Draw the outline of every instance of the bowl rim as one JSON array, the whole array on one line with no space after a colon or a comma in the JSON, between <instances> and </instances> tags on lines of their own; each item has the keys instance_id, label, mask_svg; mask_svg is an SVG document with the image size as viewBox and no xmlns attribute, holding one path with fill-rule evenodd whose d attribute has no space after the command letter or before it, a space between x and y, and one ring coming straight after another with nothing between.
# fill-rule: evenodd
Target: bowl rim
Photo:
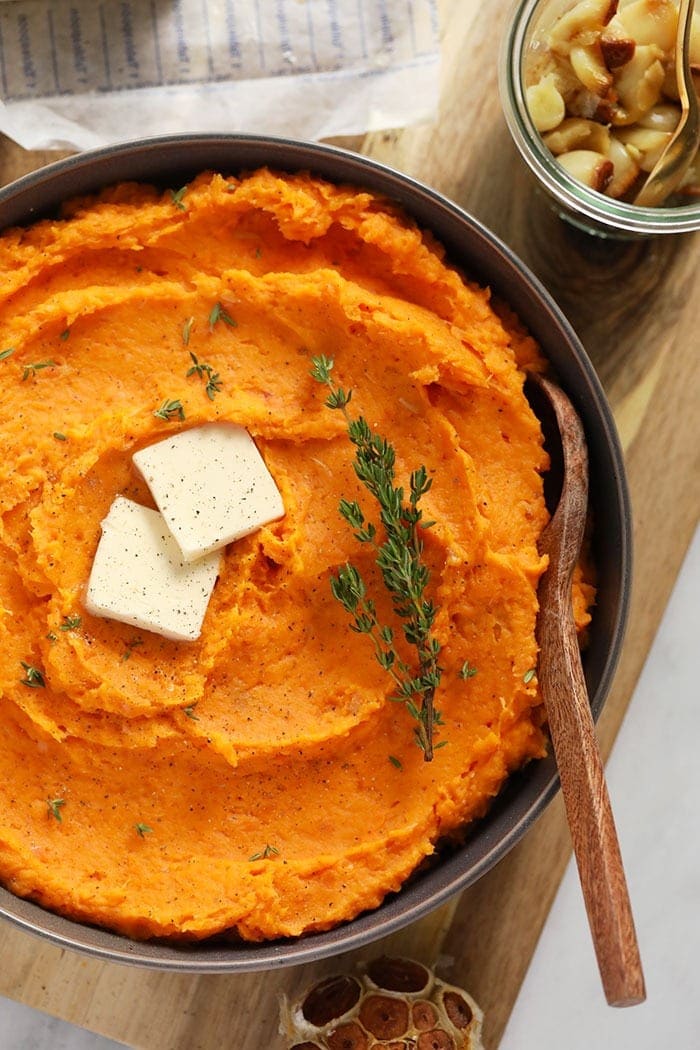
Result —
<instances>
[{"instance_id":1,"label":"bowl rim","mask_svg":"<svg viewBox=\"0 0 700 1050\"><path fill-rule=\"evenodd\" d=\"M218 167L233 174L264 165L286 172L309 170L323 178L377 192L394 201L445 246L447 263L466 270L482 286L499 287L493 276L499 267L508 278L508 303L520 318L527 311L542 313L539 325L556 350L561 339L561 359L545 354L561 373L566 362L579 387L574 401L584 417L595 418L600 449L610 473L610 490L618 532L614 554L620 577L610 629L610 639L591 700L594 718L600 713L618 663L629 611L632 548L631 513L623 456L612 413L595 370L573 328L537 277L513 251L473 216L444 195L392 167L337 146L263 135L212 133L157 136L94 149L59 160L21 177L0 190L0 229L33 223L68 198L121 181L120 169L130 170L135 181L166 183L173 172L213 170L206 158L218 159ZM255 972L316 961L364 946L421 918L476 881L509 852L546 808L558 789L558 778L552 754L511 778L486 817L471 830L464 844L426 874L418 874L373 910L331 930L277 942L221 942L214 939L181 946L161 941L139 941L53 913L0 887L0 915L22 930L95 958L160 970L193 973ZM472 272L469 261L478 251L488 258L492 273ZM243 159L260 158L254 166ZM83 189L65 191L75 184Z\"/></svg>"}]
</instances>

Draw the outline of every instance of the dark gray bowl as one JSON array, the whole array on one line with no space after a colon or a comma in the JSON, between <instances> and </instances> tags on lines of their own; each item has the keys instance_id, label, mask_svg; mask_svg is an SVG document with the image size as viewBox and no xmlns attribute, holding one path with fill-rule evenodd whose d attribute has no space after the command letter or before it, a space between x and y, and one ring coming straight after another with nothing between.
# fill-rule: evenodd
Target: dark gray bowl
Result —
<instances>
[{"instance_id":1,"label":"dark gray bowl","mask_svg":"<svg viewBox=\"0 0 700 1050\"><path fill-rule=\"evenodd\" d=\"M325 146L255 136L233 135L195 135L157 138L95 150L55 163L0 190L0 229L26 224L55 213L63 200L124 180L146 181L177 188L197 173L206 169L232 174L264 165L287 171L307 170L333 181L350 183L382 193L396 201L445 245L450 262L506 300L539 342L584 421L591 459L591 493L595 524L594 555L599 573L599 591L584 666L594 716L602 709L620 653L629 602L631 559L631 520L623 461L613 418L593 366L566 319L537 279L503 243L464 211L434 191L393 170L349 152ZM532 764L510 780L487 816L472 828L464 846L443 853L377 909L331 931L288 940L261 944L210 942L183 948L157 942L138 942L57 916L0 888L0 913L19 927L57 943L108 960L168 970L204 973L260 970L311 961L359 947L415 921L482 876L517 843L555 794L559 784L552 757Z\"/></svg>"}]
</instances>

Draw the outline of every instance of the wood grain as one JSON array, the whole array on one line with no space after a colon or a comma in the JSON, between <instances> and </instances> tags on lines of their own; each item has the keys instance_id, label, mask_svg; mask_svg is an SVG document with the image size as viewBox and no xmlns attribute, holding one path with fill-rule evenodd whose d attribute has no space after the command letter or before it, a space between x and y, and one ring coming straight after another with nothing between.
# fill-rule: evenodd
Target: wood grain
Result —
<instances>
[{"instance_id":1,"label":"wood grain","mask_svg":"<svg viewBox=\"0 0 700 1050\"><path fill-rule=\"evenodd\" d=\"M343 142L434 186L468 210L508 243L543 281L573 323L598 370L611 403L625 449L634 512L635 572L629 630L614 685L597 729L603 756L609 752L698 518L700 500L700 369L696 305L700 300L700 251L696 234L631 242L597 241L561 223L534 186L517 155L505 127L497 92L497 54L511 0L492 0L487 9L477 0L446 0L442 5L444 52L440 117L434 124ZM50 945L5 923L0 926L0 992L143 1050L207 1050L233 1044L240 1050L284 1050L276 1029L280 995L295 995L312 980L385 950L407 954L437 966L444 977L468 988L486 1011L484 1037L488 1050L496 1049L571 850L562 802L558 796L521 843L484 878L438 912L371 948L317 964L256 975L196 977L141 971L88 959ZM27 154L5 141L0 144L0 180L6 182L58 155Z\"/></svg>"}]
</instances>

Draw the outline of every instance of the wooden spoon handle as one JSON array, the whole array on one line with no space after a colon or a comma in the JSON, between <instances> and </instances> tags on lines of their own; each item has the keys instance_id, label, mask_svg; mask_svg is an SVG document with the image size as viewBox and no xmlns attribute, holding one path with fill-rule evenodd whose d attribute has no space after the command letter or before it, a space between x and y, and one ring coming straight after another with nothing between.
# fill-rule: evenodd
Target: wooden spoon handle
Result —
<instances>
[{"instance_id":1,"label":"wooden spoon handle","mask_svg":"<svg viewBox=\"0 0 700 1050\"><path fill-rule=\"evenodd\" d=\"M555 410L564 459L564 483L557 510L542 536L539 549L551 559L539 585L538 641L540 648L538 675L546 710L586 908L605 994L609 1005L632 1005L645 1000L644 978L619 845L583 673L571 598L571 580L579 557L587 512L588 492L588 465L587 448L582 424L572 404L560 388L544 378L535 379Z\"/></svg>"},{"instance_id":2,"label":"wooden spoon handle","mask_svg":"<svg viewBox=\"0 0 700 1050\"><path fill-rule=\"evenodd\" d=\"M540 684L545 697L549 724L582 890L605 995L609 1005L624 1006L637 1004L645 1000L645 984L630 902L616 830L582 670L578 644L569 600L567 609L560 602L548 603L542 630L547 635L552 657L540 671Z\"/></svg>"}]
</instances>

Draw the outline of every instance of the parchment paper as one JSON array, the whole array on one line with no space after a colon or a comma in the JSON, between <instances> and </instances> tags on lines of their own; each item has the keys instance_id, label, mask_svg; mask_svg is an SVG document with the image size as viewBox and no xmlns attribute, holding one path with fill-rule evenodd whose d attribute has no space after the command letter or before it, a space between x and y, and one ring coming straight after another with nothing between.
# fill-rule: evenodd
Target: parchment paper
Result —
<instances>
[{"instance_id":1,"label":"parchment paper","mask_svg":"<svg viewBox=\"0 0 700 1050\"><path fill-rule=\"evenodd\" d=\"M407 125L434 117L438 96L438 28L436 0L68 0L5 0L0 5L0 130L27 149L81 149L154 134L213 131L257 132L313 139Z\"/></svg>"}]
</instances>

